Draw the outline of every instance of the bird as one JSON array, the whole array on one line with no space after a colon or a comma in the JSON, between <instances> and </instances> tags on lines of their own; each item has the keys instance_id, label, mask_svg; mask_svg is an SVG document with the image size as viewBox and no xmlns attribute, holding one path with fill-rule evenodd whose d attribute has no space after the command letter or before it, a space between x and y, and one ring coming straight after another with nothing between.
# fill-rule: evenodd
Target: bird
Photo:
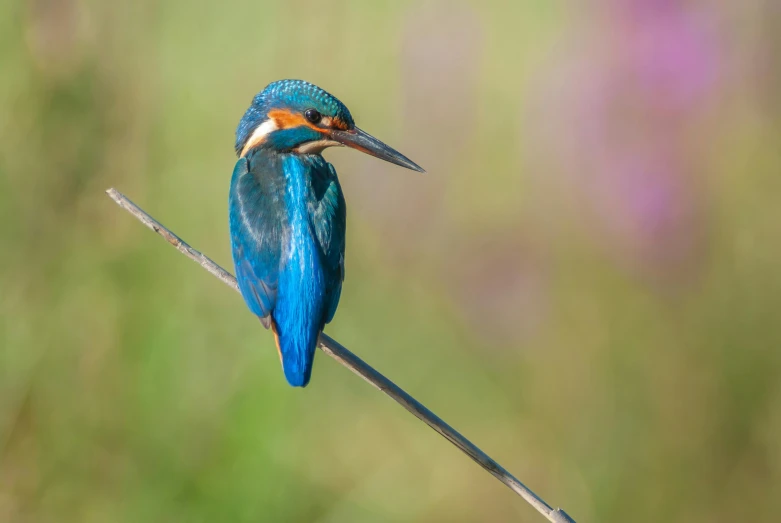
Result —
<instances>
[{"instance_id":1,"label":"bird","mask_svg":"<svg viewBox=\"0 0 781 523\"><path fill-rule=\"evenodd\" d=\"M345 274L346 205L335 168L321 156L328 147L346 146L413 171L425 172L421 167L397 151L357 127L350 112L343 103L320 87L302 80L280 80L269 84L252 99L236 130L235 151L238 158L232 173L229 196L229 225L232 255L239 289L249 310L258 317L265 328L272 330L286 380L292 387L305 387L310 380L318 337L337 310Z\"/></svg>"}]
</instances>

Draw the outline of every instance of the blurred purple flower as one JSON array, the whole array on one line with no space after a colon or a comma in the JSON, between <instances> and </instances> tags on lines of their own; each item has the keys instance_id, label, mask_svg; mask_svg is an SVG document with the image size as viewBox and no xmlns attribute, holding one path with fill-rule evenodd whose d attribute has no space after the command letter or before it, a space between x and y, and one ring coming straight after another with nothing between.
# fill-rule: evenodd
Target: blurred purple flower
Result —
<instances>
[{"instance_id":1,"label":"blurred purple flower","mask_svg":"<svg viewBox=\"0 0 781 523\"><path fill-rule=\"evenodd\" d=\"M566 54L572 59L545 81L541 91L545 93L539 111L544 111L547 124L540 131L549 160L561 162L560 169L586 198L586 207L590 216L596 219L594 232L598 238L606 237L608 246L622 259L651 272L673 275L693 261L700 249L703 202L698 186L698 171L701 167L688 149L689 135L719 89L720 46L708 30L707 19L680 2L669 0L607 0L604 26L597 31L576 37L577 48Z\"/></svg>"},{"instance_id":2,"label":"blurred purple flower","mask_svg":"<svg viewBox=\"0 0 781 523\"><path fill-rule=\"evenodd\" d=\"M597 212L605 226L614 245L619 247L619 254L631 261L638 261L646 265L674 271L683 270L688 260L696 257L698 245L701 239L698 199L681 171L682 162L657 147L645 152L631 151L618 153L610 159L600 184L592 186L591 196L594 201L610 203L597 208Z\"/></svg>"},{"instance_id":3,"label":"blurred purple flower","mask_svg":"<svg viewBox=\"0 0 781 523\"><path fill-rule=\"evenodd\" d=\"M719 58L719 47L706 30L707 24L701 13L687 9L683 2L671 0L613 1L613 24L617 31L615 47L618 61L623 67L618 71L633 76L638 93L654 106L684 112L688 109L696 109L700 104L699 98L711 93L716 83Z\"/></svg>"}]
</instances>

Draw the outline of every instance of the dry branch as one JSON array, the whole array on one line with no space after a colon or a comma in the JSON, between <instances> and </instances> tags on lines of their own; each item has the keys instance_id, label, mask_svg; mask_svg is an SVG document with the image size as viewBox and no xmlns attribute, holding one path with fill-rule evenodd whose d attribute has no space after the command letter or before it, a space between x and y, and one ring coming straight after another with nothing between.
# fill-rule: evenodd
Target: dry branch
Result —
<instances>
[{"instance_id":1,"label":"dry branch","mask_svg":"<svg viewBox=\"0 0 781 523\"><path fill-rule=\"evenodd\" d=\"M448 440L496 478L524 499L551 522L560 523L574 523L573 519L562 510L558 508L554 510L549 505L476 446L407 393L328 335L321 333L318 345L323 351L347 368L387 395ZM149 228L159 234L184 255L193 260L224 283L238 292L238 287L235 277L200 252L194 249L115 189L111 188L106 192L118 205L127 211Z\"/></svg>"}]
</instances>

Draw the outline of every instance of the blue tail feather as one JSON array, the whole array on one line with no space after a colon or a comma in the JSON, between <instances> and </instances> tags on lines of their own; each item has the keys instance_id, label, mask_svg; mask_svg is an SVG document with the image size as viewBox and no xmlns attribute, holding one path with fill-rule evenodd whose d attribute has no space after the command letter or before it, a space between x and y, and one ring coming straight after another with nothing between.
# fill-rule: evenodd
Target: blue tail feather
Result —
<instances>
[{"instance_id":1,"label":"blue tail feather","mask_svg":"<svg viewBox=\"0 0 781 523\"><path fill-rule=\"evenodd\" d=\"M290 385L296 387L304 387L309 383L313 366L314 355L319 334L319 329L310 329L301 336L290 335L277 325L278 347L285 376Z\"/></svg>"}]
</instances>

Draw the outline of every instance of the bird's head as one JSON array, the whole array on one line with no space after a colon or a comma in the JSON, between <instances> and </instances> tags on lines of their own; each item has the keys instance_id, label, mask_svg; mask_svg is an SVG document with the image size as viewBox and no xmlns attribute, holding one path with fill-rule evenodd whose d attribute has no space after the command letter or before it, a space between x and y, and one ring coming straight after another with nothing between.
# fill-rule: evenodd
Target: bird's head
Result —
<instances>
[{"instance_id":1,"label":"bird's head","mask_svg":"<svg viewBox=\"0 0 781 523\"><path fill-rule=\"evenodd\" d=\"M329 146L347 146L403 167L422 172L423 169L400 153L355 126L353 118L344 104L321 88L301 80L282 80L270 84L256 96L240 122L236 132L236 151L240 158L259 148L267 148L282 152L292 152L300 154L318 154Z\"/></svg>"}]
</instances>

